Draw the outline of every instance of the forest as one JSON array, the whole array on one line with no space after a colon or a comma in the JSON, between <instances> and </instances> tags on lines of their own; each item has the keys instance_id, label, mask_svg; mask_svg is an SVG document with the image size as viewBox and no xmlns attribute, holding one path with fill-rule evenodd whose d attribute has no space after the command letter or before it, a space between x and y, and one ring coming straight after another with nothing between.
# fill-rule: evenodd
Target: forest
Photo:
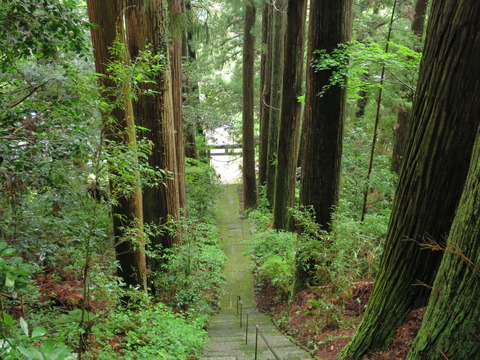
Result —
<instances>
[{"instance_id":1,"label":"forest","mask_svg":"<svg viewBox=\"0 0 480 360\"><path fill-rule=\"evenodd\" d=\"M223 129L241 150L241 177L235 185L240 203L239 216L251 225L243 254L252 264L256 306L273 319L277 327L317 359L480 360L480 65L480 1L469 0L1 0L0 13L0 359L43 360L101 359L214 359L203 352L209 341L209 322L218 313L227 280L224 271L227 260L218 221L219 205L226 188L212 165L213 131Z\"/></svg>"}]
</instances>

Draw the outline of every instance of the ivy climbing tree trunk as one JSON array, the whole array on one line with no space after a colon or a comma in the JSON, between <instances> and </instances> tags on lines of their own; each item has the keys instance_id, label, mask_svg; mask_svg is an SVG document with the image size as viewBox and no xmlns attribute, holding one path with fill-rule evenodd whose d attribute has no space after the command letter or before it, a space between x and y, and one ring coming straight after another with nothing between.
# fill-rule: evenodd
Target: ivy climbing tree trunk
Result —
<instances>
[{"instance_id":1,"label":"ivy climbing tree trunk","mask_svg":"<svg viewBox=\"0 0 480 360\"><path fill-rule=\"evenodd\" d=\"M244 9L245 15L244 20L243 63L243 81L242 86L243 94L242 129L243 173L243 191L245 208L255 208L257 204L257 198L255 168L255 154L254 131L254 73L255 51L255 38L253 34L253 30L255 23L256 12L255 3L250 0L244 0Z\"/></svg>"},{"instance_id":2,"label":"ivy climbing tree trunk","mask_svg":"<svg viewBox=\"0 0 480 360\"><path fill-rule=\"evenodd\" d=\"M136 141L132 103L130 97L124 95L129 93L129 84L121 84L121 90L107 69L107 63L113 61L127 61L128 55L123 59L115 58L110 51L110 47L114 44L115 39L124 42L123 19L123 11L124 5L123 1L113 0L104 1L98 0L87 0L89 20L97 26L91 28L92 41L94 53L96 72L102 75L98 80L102 90L102 95L107 103L114 105L110 112L104 114L105 132L107 140L115 144L123 144L128 147L136 147ZM143 239L143 210L139 174L135 171L135 181L134 188L130 195L124 195L116 196L112 210L113 226L116 256L119 264L118 274L128 286L141 286L146 292L146 263ZM111 181L111 188L115 189L117 185L115 181Z\"/></svg>"},{"instance_id":3,"label":"ivy climbing tree trunk","mask_svg":"<svg viewBox=\"0 0 480 360\"><path fill-rule=\"evenodd\" d=\"M272 22L271 31L272 46L270 78L271 85L270 88L269 121L268 138L266 177L266 196L270 205L273 207L275 187L275 177L277 161L279 127L281 110L280 110L282 99L282 89L284 62L284 40L286 24L286 14L287 0L277 0L272 5Z\"/></svg>"},{"instance_id":4,"label":"ivy climbing tree trunk","mask_svg":"<svg viewBox=\"0 0 480 360\"><path fill-rule=\"evenodd\" d=\"M433 1L426 37L425 50L421 65L405 162L401 170L379 272L363 319L355 336L343 351L342 356L349 359L359 359L368 350L385 346L404 317L410 310L425 305L430 294L429 288L432 284L443 253L423 250L419 243L431 241L442 242L449 233L465 181L480 120L479 84L480 70L477 64L480 53L478 37L479 29L480 4L475 0L470 0L459 3L455 0ZM427 286L415 286L416 282Z\"/></svg>"},{"instance_id":5,"label":"ivy climbing tree trunk","mask_svg":"<svg viewBox=\"0 0 480 360\"><path fill-rule=\"evenodd\" d=\"M128 5L126 9L126 23L128 38L128 48L133 59L149 46L155 53L164 57L167 65L155 77L155 83L144 84L144 90L154 91L155 95L140 95L134 105L134 109L138 124L148 130L145 135L152 145L152 153L149 157L149 164L154 168L168 172L172 174L166 181L166 185L160 184L154 187L147 187L143 188L145 222L150 224L163 225L171 218L180 219L180 195L178 177L177 143L173 100L172 77L170 63L171 56L169 38L167 5L165 0L155 0L146 2L145 0L128 0ZM151 238L152 247L161 249L171 247L179 240L175 235L165 232Z\"/></svg>"},{"instance_id":6,"label":"ivy climbing tree trunk","mask_svg":"<svg viewBox=\"0 0 480 360\"><path fill-rule=\"evenodd\" d=\"M287 14L287 21L285 41L284 64L281 112L278 146L278 160L275 178L275 190L273 214L274 218L273 228L292 231L294 227L293 219L288 209L295 207L295 195L296 173L298 153L298 140L301 106L298 97L302 95L302 82L304 51L304 41L307 0L302 0L288 1Z\"/></svg>"}]
</instances>

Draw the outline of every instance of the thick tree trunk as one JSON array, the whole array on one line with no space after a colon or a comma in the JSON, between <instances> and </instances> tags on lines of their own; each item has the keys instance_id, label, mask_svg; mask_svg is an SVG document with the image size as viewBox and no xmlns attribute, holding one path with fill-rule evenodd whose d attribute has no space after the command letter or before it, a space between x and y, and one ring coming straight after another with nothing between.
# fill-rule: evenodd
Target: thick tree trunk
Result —
<instances>
[{"instance_id":1,"label":"thick tree trunk","mask_svg":"<svg viewBox=\"0 0 480 360\"><path fill-rule=\"evenodd\" d=\"M155 78L155 84L148 84L144 87L155 91L158 95L140 95L134 105L134 110L138 125L150 130L144 135L153 145L152 153L149 158L149 164L154 168L173 172L173 178L166 180L167 187L161 184L155 187L147 187L143 189L145 222L160 225L165 224L170 218L179 219L180 215L180 201L177 177L178 170L177 165L176 133L170 68L166 67L164 71ZM167 57L168 64L171 55L166 43L162 40L169 30L164 26L168 23L164 0L152 0L146 6L144 0L128 0L128 6L125 12L128 37L128 47L133 59L150 44L163 55ZM153 247L167 248L172 246L178 239L170 234L166 233L152 238L151 242Z\"/></svg>"},{"instance_id":2,"label":"thick tree trunk","mask_svg":"<svg viewBox=\"0 0 480 360\"><path fill-rule=\"evenodd\" d=\"M260 84L260 88L259 121L260 125L259 148L259 185L262 186L266 185L267 179L268 149L269 122L271 85L272 45L272 34L271 30L272 14L272 4L266 3L262 10L262 26L261 61Z\"/></svg>"},{"instance_id":3,"label":"thick tree trunk","mask_svg":"<svg viewBox=\"0 0 480 360\"><path fill-rule=\"evenodd\" d=\"M333 213L338 205L339 185L342 151L346 98L346 86L331 86L323 96L319 96L325 86L329 84L334 69L320 71L316 71L312 66L308 66L306 77L306 94L303 130L300 200L301 205L312 206L317 223L325 230L329 231ZM352 13L353 1L349 0L332 1L328 0L311 0L310 4L307 64L311 64L316 58L314 51L324 49L329 53L348 41L351 35ZM298 291L306 287L309 276L303 265L297 268L295 289Z\"/></svg>"},{"instance_id":4,"label":"thick tree trunk","mask_svg":"<svg viewBox=\"0 0 480 360\"><path fill-rule=\"evenodd\" d=\"M252 32L255 24L256 9L254 3L250 0L245 0L244 5L245 6L243 54L243 125L242 129L243 173L243 191L245 208L256 208L257 202L255 159L254 124L254 73L255 51L255 38Z\"/></svg>"},{"instance_id":5,"label":"thick tree trunk","mask_svg":"<svg viewBox=\"0 0 480 360\"><path fill-rule=\"evenodd\" d=\"M346 98L346 87L337 85L332 87L322 96L318 95L329 82L334 70L315 71L312 66L307 66L306 94L303 133L302 169L300 197L300 204L313 207L316 219L323 229L328 230L332 219L332 214L338 204L339 182L341 162ZM317 58L313 51L324 49L329 53L337 48L338 44L346 43L350 39L352 18L352 0L335 1L312 0L310 4L308 52L307 65Z\"/></svg>"},{"instance_id":6,"label":"thick tree trunk","mask_svg":"<svg viewBox=\"0 0 480 360\"><path fill-rule=\"evenodd\" d=\"M270 95L269 125L268 136L268 140L266 178L266 194L269 204L273 206L275 187L275 176L277 163L278 141L278 137L280 120L282 96L282 89L284 61L284 43L286 23L286 12L287 0L276 0L272 9L272 24L271 28L272 48L271 80Z\"/></svg>"},{"instance_id":7,"label":"thick tree trunk","mask_svg":"<svg viewBox=\"0 0 480 360\"><path fill-rule=\"evenodd\" d=\"M302 0L288 1L287 16L287 22L285 42L284 65L281 112L278 149L278 163L275 176L274 217L274 228L292 231L294 227L293 219L288 209L295 207L295 192L298 146L298 137L300 122L301 105L297 99L302 93L302 82L304 51L304 41L307 0Z\"/></svg>"},{"instance_id":8,"label":"thick tree trunk","mask_svg":"<svg viewBox=\"0 0 480 360\"><path fill-rule=\"evenodd\" d=\"M139 188L135 188L132 196L116 198L116 203L112 207L112 212L116 254L119 265L118 274L127 285L136 286L141 285L146 292L146 263L142 235L137 239L125 238L125 234L129 232L129 228L137 228L142 234L143 226L143 214L141 193ZM92 41L94 52L96 72L105 76L99 77L99 82L103 89L103 96L108 103L114 103L118 101L116 94L112 94L111 90L116 88L118 84L108 75L107 66L108 61L120 60L113 57L109 50L117 36L120 37L120 41L124 41L122 10L123 10L123 2L116 0L103 1L89 0L87 3L90 22L98 25L91 28ZM107 117L112 116L116 122L106 120L106 138L114 143L125 143L135 147L135 136L133 111L130 99L124 99L124 106L115 106L110 113L103 115ZM124 84L127 92L130 84ZM112 189L116 186L113 182Z\"/></svg>"},{"instance_id":9,"label":"thick tree trunk","mask_svg":"<svg viewBox=\"0 0 480 360\"><path fill-rule=\"evenodd\" d=\"M477 359L480 353L480 339L479 328L480 322L480 248L480 131L477 138L470 168L463 194L448 239L444 256L434 283L431 296L420 329L409 353L407 359L429 360L438 359Z\"/></svg>"},{"instance_id":10,"label":"thick tree trunk","mask_svg":"<svg viewBox=\"0 0 480 360\"><path fill-rule=\"evenodd\" d=\"M455 0L432 2L432 12L427 30L425 51L421 66L409 137L409 144L401 171L380 268L366 312L355 336L343 351L343 356L350 359L359 359L368 350L385 346L404 317L411 309L425 305L430 293L428 285L432 284L442 256L440 252L423 251L419 243L431 240L441 243L449 232L465 181L480 117L479 85L480 71L478 64L480 49L478 38L479 29L480 3L475 0L470 0L459 3ZM414 286L417 282L427 286Z\"/></svg>"}]
</instances>

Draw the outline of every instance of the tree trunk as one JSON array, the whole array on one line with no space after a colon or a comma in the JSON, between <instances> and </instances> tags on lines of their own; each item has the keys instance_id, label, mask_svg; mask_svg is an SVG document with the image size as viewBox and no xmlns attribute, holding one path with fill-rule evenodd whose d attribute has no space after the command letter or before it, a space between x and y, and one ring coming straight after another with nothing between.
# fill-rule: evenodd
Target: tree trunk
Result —
<instances>
[{"instance_id":1,"label":"tree trunk","mask_svg":"<svg viewBox=\"0 0 480 360\"><path fill-rule=\"evenodd\" d=\"M449 236L443 259L433 286L433 290L420 329L409 353L407 359L473 359L477 358L480 353L479 323L480 313L480 247L480 131L477 138L470 168L463 194Z\"/></svg>"},{"instance_id":2,"label":"tree trunk","mask_svg":"<svg viewBox=\"0 0 480 360\"><path fill-rule=\"evenodd\" d=\"M412 112L410 108L400 107L397 113L397 122L394 129L394 144L392 158L392 163L391 167L392 171L398 173L400 170L407 143L407 138L409 131L410 121Z\"/></svg>"},{"instance_id":3,"label":"tree trunk","mask_svg":"<svg viewBox=\"0 0 480 360\"><path fill-rule=\"evenodd\" d=\"M268 148L269 123L271 82L272 46L272 34L271 30L272 12L272 4L266 3L262 10L262 28L261 61L260 84L260 88L259 121L260 125L259 148L259 185L262 186L266 185L267 179Z\"/></svg>"},{"instance_id":4,"label":"tree trunk","mask_svg":"<svg viewBox=\"0 0 480 360\"><path fill-rule=\"evenodd\" d=\"M149 157L149 164L154 168L173 172L173 178L166 179L166 185L160 184L154 187L147 187L143 188L145 222L150 224L163 225L171 218L180 219L180 202L177 178L178 171L177 166L176 134L170 67L166 67L164 71L155 77L155 84L146 84L145 89L156 91L156 95L140 95L134 105L134 110L138 124L148 130L145 136L153 145L152 153ZM144 0L128 0L128 6L126 10L126 20L129 50L133 59L148 45L166 57L168 65L171 53L162 39L169 33L166 27L168 16L165 11L165 0L152 0L146 6ZM151 238L152 247L170 248L179 239L166 232Z\"/></svg>"},{"instance_id":5,"label":"tree trunk","mask_svg":"<svg viewBox=\"0 0 480 360\"><path fill-rule=\"evenodd\" d=\"M190 123L186 125L185 130L185 156L189 158L198 159L198 154L196 141L197 131L195 124ZM191 46L191 42L193 41L193 35L189 29L185 28L183 32L183 47L182 45L183 58L185 58L188 63L195 61L196 55ZM192 80L188 78L184 78L184 93L188 96L195 92L197 86L193 84ZM188 17L191 10L191 0L184 0L183 3L183 11L184 15Z\"/></svg>"},{"instance_id":6,"label":"tree trunk","mask_svg":"<svg viewBox=\"0 0 480 360\"><path fill-rule=\"evenodd\" d=\"M424 31L424 27L427 9L428 4L428 0L417 0L415 7L415 12L414 17L411 28L414 33L419 39L421 42L422 40ZM420 51L420 49L417 50Z\"/></svg>"},{"instance_id":7,"label":"tree trunk","mask_svg":"<svg viewBox=\"0 0 480 360\"><path fill-rule=\"evenodd\" d=\"M432 284L441 259L442 253L422 250L419 244L431 240L441 243L449 232L465 181L480 117L479 85L480 69L478 62L480 47L478 43L480 4L475 0L459 3L454 0L433 2L426 40L425 52L421 65L409 137L409 144L401 171L380 268L366 312L357 332L342 354L345 358L358 359L368 350L385 346L404 317L411 309L425 305L430 293L428 285ZM427 286L413 286L416 282Z\"/></svg>"},{"instance_id":8,"label":"tree trunk","mask_svg":"<svg viewBox=\"0 0 480 360\"><path fill-rule=\"evenodd\" d=\"M136 239L129 237L125 238L129 232L129 228L136 228L135 233L142 233L143 227L142 196L137 186L131 196L117 198L115 203L112 207L113 224L116 254L119 263L118 274L127 285L136 286L141 285L146 292L146 261L142 234ZM113 57L109 49L118 35L120 41L124 41L123 22L122 14L123 2L115 0L104 1L94 0L87 0L89 21L98 25L91 28L91 34L94 53L96 72L103 75L99 80L105 101L112 104L118 102L117 95L110 92L118 86L108 73L106 64L110 61L120 61ZM136 142L135 137L133 111L130 99L125 98L123 106L119 104L109 113L103 116L107 118L111 116L115 119L114 124L106 118L106 138L113 143L124 143L134 147ZM129 90L129 84L124 84L125 90ZM112 183L110 187L115 188L116 184Z\"/></svg>"},{"instance_id":9,"label":"tree trunk","mask_svg":"<svg viewBox=\"0 0 480 360\"><path fill-rule=\"evenodd\" d=\"M322 91L323 87L329 84L334 69L317 71L311 66L307 66L305 107L303 131L302 175L301 180L300 201L301 205L312 205L316 219L323 229L329 230L333 212L338 204L339 184L342 150L346 97L346 87L337 85L330 87L323 96L317 95ZM350 39L352 18L352 0L334 1L312 0L310 4L308 52L307 64L311 64L318 56L314 54L315 50L325 49L329 53L337 48L338 44L346 43Z\"/></svg>"},{"instance_id":10,"label":"tree trunk","mask_svg":"<svg viewBox=\"0 0 480 360\"><path fill-rule=\"evenodd\" d=\"M186 210L186 204L185 166L185 153L183 129L183 94L182 67L183 29L183 13L181 0L168 0L170 17L170 21L171 43L170 47L171 51L171 80L174 121L176 156L176 168L175 179L177 184L178 194L178 205L181 210Z\"/></svg>"},{"instance_id":11,"label":"tree trunk","mask_svg":"<svg viewBox=\"0 0 480 360\"><path fill-rule=\"evenodd\" d=\"M282 89L284 61L284 44L286 21L286 12L287 0L277 0L272 8L272 24L271 28L272 48L272 53L270 99L269 124L268 137L266 187L266 194L269 204L273 206L275 187L275 176L277 163L278 141L278 137L281 111L280 110L282 98Z\"/></svg>"},{"instance_id":12,"label":"tree trunk","mask_svg":"<svg viewBox=\"0 0 480 360\"><path fill-rule=\"evenodd\" d=\"M293 219L288 209L295 207L295 191L298 145L297 141L300 124L300 118L301 104L297 98L302 95L302 82L304 51L304 40L307 0L289 1L287 11L287 23L285 41L284 66L280 126L278 148L278 163L275 177L274 216L274 228L290 231L294 228Z\"/></svg>"},{"instance_id":13,"label":"tree trunk","mask_svg":"<svg viewBox=\"0 0 480 360\"><path fill-rule=\"evenodd\" d=\"M325 86L329 84L334 69L317 71L310 65L318 56L313 51L324 49L329 53L338 48L338 44L343 44L350 40L351 30L353 1L349 0L336 1L324 0L311 0L310 4L309 25L308 50L306 82L306 93L303 129L300 200L301 205L312 206L316 220L322 229L329 231L333 213L338 205L339 188L346 100L346 87L338 85L330 87L324 95L319 96ZM298 291L306 287L309 276L303 265L297 268L295 290Z\"/></svg>"},{"instance_id":14,"label":"tree trunk","mask_svg":"<svg viewBox=\"0 0 480 360\"><path fill-rule=\"evenodd\" d=\"M243 114L242 140L243 162L243 187L245 208L255 208L257 204L257 197L256 184L254 128L254 84L255 38L252 32L255 24L256 9L254 3L250 0L245 0L244 5L245 6L243 54L243 109L242 116Z\"/></svg>"}]
</instances>

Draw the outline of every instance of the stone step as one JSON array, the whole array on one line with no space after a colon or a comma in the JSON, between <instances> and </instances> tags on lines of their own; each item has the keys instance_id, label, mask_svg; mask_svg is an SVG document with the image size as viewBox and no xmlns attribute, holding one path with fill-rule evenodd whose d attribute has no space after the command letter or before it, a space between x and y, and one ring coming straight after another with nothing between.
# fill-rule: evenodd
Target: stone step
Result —
<instances>
[{"instance_id":1,"label":"stone step","mask_svg":"<svg viewBox=\"0 0 480 360\"><path fill-rule=\"evenodd\" d=\"M221 200L218 221L222 246L227 256L227 263L224 270L226 278L226 293L220 300L221 309L219 314L211 319L207 330L211 342L204 348L204 352L200 360L251 360L255 358L255 327L249 321L248 332L248 344L245 344L245 332L246 312L258 327L280 359L285 360L301 360L312 359L308 352L292 343L287 337L280 333L269 317L257 311L253 305L253 278L248 264L249 259L243 256L244 243L250 232L250 226L246 220L238 219L238 200L235 185L225 186L224 196ZM276 359L259 334L257 352L257 359ZM241 296L243 305L242 318L242 327L240 327L240 320L237 314L237 295Z\"/></svg>"}]
</instances>

